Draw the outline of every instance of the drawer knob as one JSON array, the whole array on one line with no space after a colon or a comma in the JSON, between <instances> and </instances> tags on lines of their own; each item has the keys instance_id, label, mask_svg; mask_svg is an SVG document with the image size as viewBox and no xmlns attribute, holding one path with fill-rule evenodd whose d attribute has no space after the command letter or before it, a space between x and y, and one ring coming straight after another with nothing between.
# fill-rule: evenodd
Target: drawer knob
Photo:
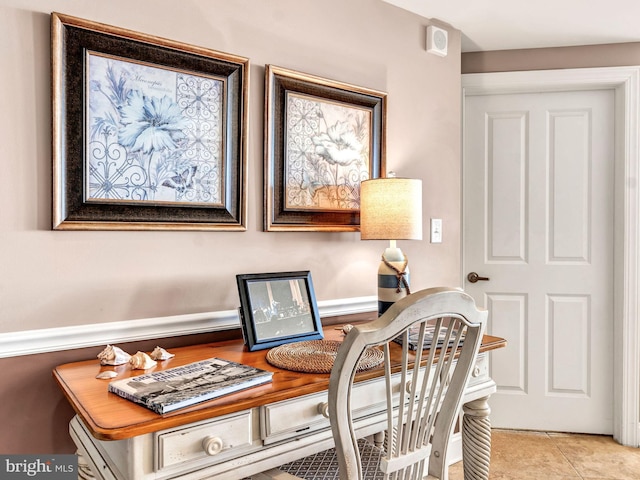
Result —
<instances>
[{"instance_id":1,"label":"drawer knob","mask_svg":"<svg viewBox=\"0 0 640 480\"><path fill-rule=\"evenodd\" d=\"M319 404L318 403L317 409L318 413L325 417L325 418L329 418L329 407L327 402L323 402Z\"/></svg>"},{"instance_id":2,"label":"drawer knob","mask_svg":"<svg viewBox=\"0 0 640 480\"><path fill-rule=\"evenodd\" d=\"M481 373L481 371L480 367L476 365L473 370L472 376L474 377L478 377Z\"/></svg>"},{"instance_id":3,"label":"drawer knob","mask_svg":"<svg viewBox=\"0 0 640 480\"><path fill-rule=\"evenodd\" d=\"M213 456L221 452L224 446L222 438L209 436L203 439L202 444L204 450L208 455Z\"/></svg>"}]
</instances>

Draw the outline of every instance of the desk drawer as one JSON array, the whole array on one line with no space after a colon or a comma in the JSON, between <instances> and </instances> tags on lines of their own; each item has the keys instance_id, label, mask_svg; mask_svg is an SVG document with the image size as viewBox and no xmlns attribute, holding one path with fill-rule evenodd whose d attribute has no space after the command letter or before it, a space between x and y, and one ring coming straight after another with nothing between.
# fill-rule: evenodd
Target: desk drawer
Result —
<instances>
[{"instance_id":1,"label":"desk drawer","mask_svg":"<svg viewBox=\"0 0 640 480\"><path fill-rule=\"evenodd\" d=\"M329 419L323 415L328 401L327 391L280 402L261 407L260 423L261 429L261 434L264 444L268 444L305 435L326 428L330 428ZM385 410L385 393L384 378L381 378L356 384L353 388L351 401L353 410L354 420L380 412ZM378 402L374 399L383 399Z\"/></svg>"},{"instance_id":2,"label":"desk drawer","mask_svg":"<svg viewBox=\"0 0 640 480\"><path fill-rule=\"evenodd\" d=\"M260 414L260 421L261 437L265 445L302 436L323 429L330 427L329 419L324 416L322 412L328 400L327 393L323 392L280 402L261 407ZM362 418L383 412L386 410L385 396L386 398L385 381L382 377L354 385L351 400L354 422ZM489 380L488 357L486 353L479 356L473 368L469 386L477 385ZM395 386L394 391L399 391L399 376L394 374L392 382Z\"/></svg>"},{"instance_id":3,"label":"desk drawer","mask_svg":"<svg viewBox=\"0 0 640 480\"><path fill-rule=\"evenodd\" d=\"M481 353L477 358L474 366L472 370L471 376L469 379L468 385L471 386L479 384L489 380L489 359L487 353Z\"/></svg>"},{"instance_id":4,"label":"desk drawer","mask_svg":"<svg viewBox=\"0 0 640 480\"><path fill-rule=\"evenodd\" d=\"M154 443L155 447L156 471L188 462L197 462L208 459L210 463L217 463L241 454L252 446L252 411L245 411L240 413L171 430L166 430L155 434Z\"/></svg>"}]
</instances>

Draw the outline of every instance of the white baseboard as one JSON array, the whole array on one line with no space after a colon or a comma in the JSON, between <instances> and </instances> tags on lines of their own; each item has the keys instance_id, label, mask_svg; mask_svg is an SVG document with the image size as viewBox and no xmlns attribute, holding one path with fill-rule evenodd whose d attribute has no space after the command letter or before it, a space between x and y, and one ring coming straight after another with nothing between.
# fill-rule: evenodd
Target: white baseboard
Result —
<instances>
[{"instance_id":1,"label":"white baseboard","mask_svg":"<svg viewBox=\"0 0 640 480\"><path fill-rule=\"evenodd\" d=\"M0 333L0 358L12 357L127 342L180 336L232 329L240 326L237 310L221 311L113 322L3 333ZM354 298L319 301L318 307L321 318L377 311L377 297L356 297Z\"/></svg>"},{"instance_id":2,"label":"white baseboard","mask_svg":"<svg viewBox=\"0 0 640 480\"><path fill-rule=\"evenodd\" d=\"M451 437L447 453L447 464L450 465L460 462L462 459L462 433L454 433Z\"/></svg>"}]
</instances>

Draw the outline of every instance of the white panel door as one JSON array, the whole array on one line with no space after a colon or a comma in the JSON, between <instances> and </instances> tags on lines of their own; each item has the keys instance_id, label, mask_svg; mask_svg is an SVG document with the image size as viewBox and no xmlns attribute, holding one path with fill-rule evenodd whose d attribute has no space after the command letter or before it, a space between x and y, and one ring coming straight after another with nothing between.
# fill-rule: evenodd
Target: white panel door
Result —
<instances>
[{"instance_id":1,"label":"white panel door","mask_svg":"<svg viewBox=\"0 0 640 480\"><path fill-rule=\"evenodd\" d=\"M490 311L489 333L508 339L508 347L492 354L491 375L498 385L498 392L491 399L493 425L497 427L610 434L613 430L613 279L614 93L610 89L598 91L467 96L465 103L464 138L464 275L473 272L488 279L472 283L465 279L465 289Z\"/></svg>"}]
</instances>

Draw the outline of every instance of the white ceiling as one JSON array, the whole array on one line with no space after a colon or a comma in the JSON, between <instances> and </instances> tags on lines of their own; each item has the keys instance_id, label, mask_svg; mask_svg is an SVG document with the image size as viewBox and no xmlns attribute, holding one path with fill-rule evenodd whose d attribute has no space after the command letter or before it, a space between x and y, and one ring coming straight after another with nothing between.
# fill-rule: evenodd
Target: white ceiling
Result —
<instances>
[{"instance_id":1,"label":"white ceiling","mask_svg":"<svg viewBox=\"0 0 640 480\"><path fill-rule=\"evenodd\" d=\"M462 31L462 52L600 44L640 41L640 0L439 0L383 0L389 3L431 19L438 19Z\"/></svg>"}]
</instances>

